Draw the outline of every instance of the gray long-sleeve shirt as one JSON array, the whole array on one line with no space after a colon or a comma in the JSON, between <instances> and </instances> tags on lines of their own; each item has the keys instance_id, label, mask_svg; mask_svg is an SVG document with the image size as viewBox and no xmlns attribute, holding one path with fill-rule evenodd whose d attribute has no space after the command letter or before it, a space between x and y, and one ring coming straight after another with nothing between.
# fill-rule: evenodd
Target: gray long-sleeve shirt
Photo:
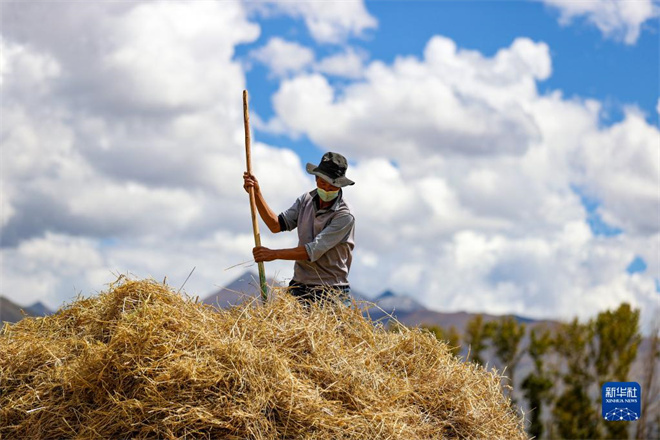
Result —
<instances>
[{"instance_id":1,"label":"gray long-sleeve shirt","mask_svg":"<svg viewBox=\"0 0 660 440\"><path fill-rule=\"evenodd\" d=\"M344 200L342 191L332 206L326 209L319 209L319 199L316 189L300 196L291 207L278 216L281 230L291 231L297 227L299 240L298 246L305 246L310 260L295 262L293 280L299 283L311 285L340 286L348 286L348 275L352 260L352 251L354 247L354 231L355 221L350 208Z\"/></svg>"}]
</instances>

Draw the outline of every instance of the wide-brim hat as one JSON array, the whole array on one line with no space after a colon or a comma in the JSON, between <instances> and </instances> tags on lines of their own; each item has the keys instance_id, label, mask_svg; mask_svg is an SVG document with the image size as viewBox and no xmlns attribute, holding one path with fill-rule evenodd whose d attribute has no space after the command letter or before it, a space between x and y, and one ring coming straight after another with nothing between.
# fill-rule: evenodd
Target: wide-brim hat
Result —
<instances>
[{"instance_id":1,"label":"wide-brim hat","mask_svg":"<svg viewBox=\"0 0 660 440\"><path fill-rule=\"evenodd\" d=\"M339 187L343 187L355 184L355 182L345 177L345 175L348 165L346 158L340 154L331 152L329 152L324 154L319 165L318 166L307 162L306 169L309 174L315 175L334 186Z\"/></svg>"}]
</instances>

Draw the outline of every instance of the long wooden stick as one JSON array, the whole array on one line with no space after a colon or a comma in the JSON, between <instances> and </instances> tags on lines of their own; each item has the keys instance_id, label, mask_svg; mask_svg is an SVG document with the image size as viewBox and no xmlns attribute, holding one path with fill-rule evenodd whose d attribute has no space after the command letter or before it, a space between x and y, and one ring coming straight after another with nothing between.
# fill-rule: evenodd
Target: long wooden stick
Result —
<instances>
[{"instance_id":1,"label":"long wooden stick","mask_svg":"<svg viewBox=\"0 0 660 440\"><path fill-rule=\"evenodd\" d=\"M243 106L244 118L245 140L246 156L247 170L248 174L252 175L251 160L251 141L249 123L248 93L246 89L243 92ZM261 243L258 222L256 214L256 203L254 189L250 187L249 194L253 232L256 247L260 247ZM267 288L264 265L263 262L259 262L258 267L260 283L261 296L263 301L267 302Z\"/></svg>"}]
</instances>

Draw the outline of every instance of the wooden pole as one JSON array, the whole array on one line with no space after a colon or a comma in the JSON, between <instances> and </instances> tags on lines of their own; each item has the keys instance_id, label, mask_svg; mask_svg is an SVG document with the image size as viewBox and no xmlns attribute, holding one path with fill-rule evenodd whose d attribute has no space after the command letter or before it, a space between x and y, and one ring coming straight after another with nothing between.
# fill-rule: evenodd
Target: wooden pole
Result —
<instances>
[{"instance_id":1,"label":"wooden pole","mask_svg":"<svg viewBox=\"0 0 660 440\"><path fill-rule=\"evenodd\" d=\"M248 93L246 89L243 92L243 106L244 118L245 140L246 156L247 170L248 174L252 175L251 160L251 141L249 123ZM254 189L250 187L249 194L252 224L255 243L257 247L261 246L260 234L256 212L256 203ZM263 262L259 262L258 266L261 295L263 302L267 302L267 288L264 265Z\"/></svg>"}]
</instances>

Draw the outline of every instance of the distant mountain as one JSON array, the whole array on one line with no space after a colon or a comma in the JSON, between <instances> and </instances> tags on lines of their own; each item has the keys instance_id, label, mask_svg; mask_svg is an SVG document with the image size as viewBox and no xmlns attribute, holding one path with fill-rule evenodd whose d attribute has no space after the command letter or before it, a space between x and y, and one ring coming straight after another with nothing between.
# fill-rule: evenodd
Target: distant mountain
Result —
<instances>
[{"instance_id":1,"label":"distant mountain","mask_svg":"<svg viewBox=\"0 0 660 440\"><path fill-rule=\"evenodd\" d=\"M40 301L28 307L22 307L16 304L4 297L0 296L0 322L7 322L14 323L19 321L26 316L46 316L54 313Z\"/></svg>"},{"instance_id":2,"label":"distant mountain","mask_svg":"<svg viewBox=\"0 0 660 440\"><path fill-rule=\"evenodd\" d=\"M356 301L368 303L364 314L374 321L381 321L385 324L393 318L408 326L438 326L448 329L453 326L462 334L468 321L476 316L476 314L463 312L440 312L428 309L415 299L407 295L400 295L388 289L373 299L362 293L352 290L351 295ZM205 298L202 302L221 308L225 308L260 297L259 278L257 273L249 271L238 277L229 284ZM501 318L495 315L482 314L484 321L491 321ZM517 321L529 324L537 322L532 319L521 317L516 317ZM268 286L278 285L273 279L267 279ZM369 307L369 303L374 305Z\"/></svg>"},{"instance_id":3,"label":"distant mountain","mask_svg":"<svg viewBox=\"0 0 660 440\"><path fill-rule=\"evenodd\" d=\"M370 307L367 307L364 313L367 317L374 321L381 321L385 324L393 318L399 320L404 316L414 312L427 310L423 305L410 296L397 294L390 290L387 290L374 298L363 298L361 299L374 305Z\"/></svg>"},{"instance_id":4,"label":"distant mountain","mask_svg":"<svg viewBox=\"0 0 660 440\"><path fill-rule=\"evenodd\" d=\"M424 306L413 298L406 295L399 295L389 290L387 290L377 297L375 298L374 302L382 309L389 312L400 313L410 313L412 312L426 310Z\"/></svg>"},{"instance_id":5,"label":"distant mountain","mask_svg":"<svg viewBox=\"0 0 660 440\"><path fill-rule=\"evenodd\" d=\"M448 329L454 327L461 332L465 330L466 325L468 321L476 317L480 313L454 312L441 312L425 309L397 315L397 319L407 326L416 326L420 325L433 326L439 326ZM535 319L517 316L513 315L514 319L519 323L522 323L528 326L533 326L541 324L547 324L551 327L557 323L551 321L535 320ZM501 319L504 316L481 313L484 323Z\"/></svg>"},{"instance_id":6,"label":"distant mountain","mask_svg":"<svg viewBox=\"0 0 660 440\"><path fill-rule=\"evenodd\" d=\"M247 300L251 300L260 296L259 277L256 272L247 271L226 286L211 294L204 299L203 303L215 306L221 308L225 308L242 303ZM356 301L360 302L364 301L373 302L373 300L355 290L351 290L351 295ZM282 284L269 277L267 281L268 286L282 286Z\"/></svg>"},{"instance_id":7,"label":"distant mountain","mask_svg":"<svg viewBox=\"0 0 660 440\"><path fill-rule=\"evenodd\" d=\"M21 312L21 307L12 302L8 299L4 297L0 297L0 321L5 322L16 322L22 319L24 316Z\"/></svg>"},{"instance_id":8,"label":"distant mountain","mask_svg":"<svg viewBox=\"0 0 660 440\"><path fill-rule=\"evenodd\" d=\"M243 274L226 286L211 294L204 299L203 303L215 306L221 308L227 308L239 304L243 302L252 300L261 297L259 281L259 274L249 271ZM268 286L275 286L279 284L271 278L267 279Z\"/></svg>"},{"instance_id":9,"label":"distant mountain","mask_svg":"<svg viewBox=\"0 0 660 440\"><path fill-rule=\"evenodd\" d=\"M34 316L47 316L53 314L54 312L40 301L39 301L26 308L28 309L30 314Z\"/></svg>"}]
</instances>

